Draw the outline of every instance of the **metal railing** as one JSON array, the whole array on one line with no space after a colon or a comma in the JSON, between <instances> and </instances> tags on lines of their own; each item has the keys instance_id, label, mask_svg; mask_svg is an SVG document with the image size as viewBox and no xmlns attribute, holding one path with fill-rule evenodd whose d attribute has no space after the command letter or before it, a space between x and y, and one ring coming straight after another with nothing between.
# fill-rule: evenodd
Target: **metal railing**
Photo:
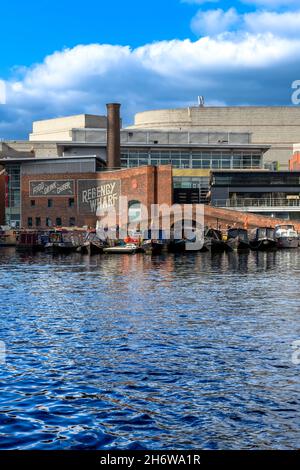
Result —
<instances>
[{"instance_id":1,"label":"metal railing","mask_svg":"<svg viewBox=\"0 0 300 470\"><path fill-rule=\"evenodd\" d=\"M212 205L216 207L229 208L242 208L247 207L260 208L271 207L269 208L284 207L300 207L300 199L272 199L258 198L254 199L248 198L238 199L233 200L229 199L220 199L212 201Z\"/></svg>"}]
</instances>

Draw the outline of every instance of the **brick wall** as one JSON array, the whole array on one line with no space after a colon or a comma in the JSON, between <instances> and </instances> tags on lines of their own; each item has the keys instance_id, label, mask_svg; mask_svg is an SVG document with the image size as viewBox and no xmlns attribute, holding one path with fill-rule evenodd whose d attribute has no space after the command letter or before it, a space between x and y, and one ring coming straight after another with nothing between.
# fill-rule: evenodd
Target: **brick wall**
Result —
<instances>
[{"instance_id":1,"label":"brick wall","mask_svg":"<svg viewBox=\"0 0 300 470\"><path fill-rule=\"evenodd\" d=\"M36 216L41 218L41 229L46 227L46 217L50 217L54 226L57 217L61 217L63 226L68 226L71 217L75 218L75 222L77 226L89 225L94 227L97 219L96 215L80 213L77 202L77 183L79 179L96 179L101 181L120 180L121 184L121 195L127 196L129 202L133 200L139 201L147 207L149 212L152 203L172 205L173 201L172 168L168 164L157 167L147 166L128 169L95 173L74 174L28 175L22 177L21 185L22 197L22 217L21 226L28 229L28 217L32 218L34 228ZM235 224L242 227L247 220L249 228L260 226L273 226L287 222L284 220L271 218L259 215L231 210L205 206L205 224L213 226L220 225L224 227ZM75 207L69 207L69 196L29 197L29 181L56 180L75 180ZM48 208L48 199L53 199L53 207ZM1 196L1 176L0 178L0 197L4 197L4 182L3 185L3 196ZM300 232L300 223L293 222ZM31 206L31 200L35 200L35 206Z\"/></svg>"},{"instance_id":2,"label":"brick wall","mask_svg":"<svg viewBox=\"0 0 300 470\"><path fill-rule=\"evenodd\" d=\"M237 227L243 227L245 222L248 224L248 228L262 227L264 226L275 227L276 225L290 223L288 221L255 214L251 213L247 213L226 209L217 208L210 206L205 206L205 224L210 226L215 227L219 224L224 228L228 225L236 224ZM296 228L296 230L300 231L300 224L294 221L290 221Z\"/></svg>"},{"instance_id":3,"label":"brick wall","mask_svg":"<svg viewBox=\"0 0 300 470\"><path fill-rule=\"evenodd\" d=\"M147 206L148 210L153 202L172 204L172 170L170 165L158 166L160 167L147 166L121 170L107 171L96 173L64 174L23 175L21 183L21 211L22 217L21 226L28 229L28 218L32 218L34 229L37 216L41 219L41 228L46 228L46 217L50 218L54 226L56 223L56 218L61 218L63 226L70 226L70 218L74 217L76 226L90 225L88 226L95 226L97 218L96 215L81 213L78 207L77 201L78 197L78 180L90 179L99 181L120 180L121 184L121 195L127 196L129 202L132 200L136 200ZM75 196L56 196L31 197L29 189L30 181L44 181L47 180L75 180ZM74 207L69 207L69 198L74 197L75 201ZM53 207L48 207L48 199L52 199L53 203ZM33 199L35 201L35 205L30 204Z\"/></svg>"}]
</instances>

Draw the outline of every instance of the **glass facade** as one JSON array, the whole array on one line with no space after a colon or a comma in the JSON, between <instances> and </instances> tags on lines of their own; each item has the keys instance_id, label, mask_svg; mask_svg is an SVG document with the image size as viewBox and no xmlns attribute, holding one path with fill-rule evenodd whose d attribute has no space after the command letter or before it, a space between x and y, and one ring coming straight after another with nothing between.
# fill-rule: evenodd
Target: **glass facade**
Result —
<instances>
[{"instance_id":1,"label":"glass facade","mask_svg":"<svg viewBox=\"0 0 300 470\"><path fill-rule=\"evenodd\" d=\"M5 164L6 174L6 189L5 214L6 224L16 228L20 226L21 213L20 194L20 165L14 164Z\"/></svg>"},{"instance_id":2,"label":"glass facade","mask_svg":"<svg viewBox=\"0 0 300 470\"><path fill-rule=\"evenodd\" d=\"M121 162L121 166L127 168L135 167L145 165L152 165L171 164L175 168L213 169L258 169L262 168L262 155L260 152L219 150L205 150L201 151L197 150L146 150L122 149Z\"/></svg>"},{"instance_id":3,"label":"glass facade","mask_svg":"<svg viewBox=\"0 0 300 470\"><path fill-rule=\"evenodd\" d=\"M173 177L174 199L174 203L206 203L209 190L209 177Z\"/></svg>"},{"instance_id":4,"label":"glass facade","mask_svg":"<svg viewBox=\"0 0 300 470\"><path fill-rule=\"evenodd\" d=\"M267 171L265 172L258 172L250 173L252 172L238 173L214 173L212 176L212 182L213 186L243 186L248 187L252 186L256 187L267 186L267 187L272 186L296 186L296 187L300 185L300 172L271 172Z\"/></svg>"}]
</instances>

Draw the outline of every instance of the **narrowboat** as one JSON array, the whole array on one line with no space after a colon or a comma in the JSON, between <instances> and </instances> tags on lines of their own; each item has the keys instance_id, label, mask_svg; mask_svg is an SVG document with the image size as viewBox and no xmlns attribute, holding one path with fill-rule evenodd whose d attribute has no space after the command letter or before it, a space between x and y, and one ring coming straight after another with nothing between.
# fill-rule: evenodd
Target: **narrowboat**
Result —
<instances>
[{"instance_id":1,"label":"narrowboat","mask_svg":"<svg viewBox=\"0 0 300 470\"><path fill-rule=\"evenodd\" d=\"M89 242L89 254L91 255L102 254L103 252L103 250L106 245L104 244L99 240L94 239Z\"/></svg>"},{"instance_id":2,"label":"narrowboat","mask_svg":"<svg viewBox=\"0 0 300 470\"><path fill-rule=\"evenodd\" d=\"M0 247L5 247L16 246L17 242L17 231L8 227L4 226L0 226Z\"/></svg>"},{"instance_id":3,"label":"narrowboat","mask_svg":"<svg viewBox=\"0 0 300 470\"><path fill-rule=\"evenodd\" d=\"M250 245L249 241L248 232L246 229L240 228L230 228L227 232L227 246L228 246L230 250L245 250L250 249Z\"/></svg>"},{"instance_id":4,"label":"narrowboat","mask_svg":"<svg viewBox=\"0 0 300 470\"><path fill-rule=\"evenodd\" d=\"M65 240L63 232L59 231L56 231L49 234L49 239L45 246L45 250L47 253L56 254L68 254L77 250L78 246L74 244L75 243L71 240Z\"/></svg>"},{"instance_id":5,"label":"narrowboat","mask_svg":"<svg viewBox=\"0 0 300 470\"><path fill-rule=\"evenodd\" d=\"M298 248L299 243L298 234L296 230L295 229L294 225L288 224L284 224L286 225L277 225L275 228L275 235L277 242L277 246L279 249L286 248L284 249Z\"/></svg>"},{"instance_id":6,"label":"narrowboat","mask_svg":"<svg viewBox=\"0 0 300 470\"><path fill-rule=\"evenodd\" d=\"M79 251L83 254L87 254L92 255L99 254L103 253L103 248L108 245L103 242L103 241L99 239L96 233L96 231L92 231L88 232L86 237L79 248Z\"/></svg>"},{"instance_id":7,"label":"narrowboat","mask_svg":"<svg viewBox=\"0 0 300 470\"><path fill-rule=\"evenodd\" d=\"M37 231L23 230L25 231L20 231L17 237L16 243L16 247L17 251L27 252L25 251L31 252L44 251L45 245L48 239L47 236Z\"/></svg>"},{"instance_id":8,"label":"narrowboat","mask_svg":"<svg viewBox=\"0 0 300 470\"><path fill-rule=\"evenodd\" d=\"M141 244L142 251L146 253L147 254L154 254L152 255L160 254L167 249L167 242L165 234L163 230L154 230L148 229L150 230L146 230L143 234L143 240Z\"/></svg>"},{"instance_id":9,"label":"narrowboat","mask_svg":"<svg viewBox=\"0 0 300 470\"><path fill-rule=\"evenodd\" d=\"M226 242L223 238L223 236L221 230L211 228L206 231L205 236L204 248L208 248L211 252L220 252L229 251L229 248Z\"/></svg>"},{"instance_id":10,"label":"narrowboat","mask_svg":"<svg viewBox=\"0 0 300 470\"><path fill-rule=\"evenodd\" d=\"M270 227L260 227L254 229L250 231L249 237L250 247L252 250L259 251L266 251L273 250L277 249L277 241L275 235L275 229Z\"/></svg>"},{"instance_id":11,"label":"narrowboat","mask_svg":"<svg viewBox=\"0 0 300 470\"><path fill-rule=\"evenodd\" d=\"M171 239L168 245L168 251L171 253L181 253L185 252L186 246L186 240L184 239L173 239L172 241Z\"/></svg>"},{"instance_id":12,"label":"narrowboat","mask_svg":"<svg viewBox=\"0 0 300 470\"><path fill-rule=\"evenodd\" d=\"M160 254L162 253L165 247L165 243L163 241L159 240L153 240L149 239L151 240L144 240L141 245L142 251L146 253L147 254L154 254L152 255Z\"/></svg>"}]
</instances>

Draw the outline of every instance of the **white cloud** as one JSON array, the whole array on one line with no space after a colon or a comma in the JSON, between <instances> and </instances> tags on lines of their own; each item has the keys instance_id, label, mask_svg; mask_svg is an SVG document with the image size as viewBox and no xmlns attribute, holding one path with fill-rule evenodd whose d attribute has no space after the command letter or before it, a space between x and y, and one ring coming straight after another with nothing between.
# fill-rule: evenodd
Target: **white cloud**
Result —
<instances>
[{"instance_id":1,"label":"white cloud","mask_svg":"<svg viewBox=\"0 0 300 470\"><path fill-rule=\"evenodd\" d=\"M259 6L270 8L285 6L288 6L299 5L299 0L240 0L242 3Z\"/></svg>"},{"instance_id":2,"label":"white cloud","mask_svg":"<svg viewBox=\"0 0 300 470\"><path fill-rule=\"evenodd\" d=\"M299 0L238 0L234 3L241 3L263 7L270 8L275 8L277 7L299 5ZM202 5L210 3L220 3L223 1L221 0L181 0L182 3L194 4L198 5Z\"/></svg>"},{"instance_id":3,"label":"white cloud","mask_svg":"<svg viewBox=\"0 0 300 470\"><path fill-rule=\"evenodd\" d=\"M267 11L257 11L249 13L239 14L234 8L230 8L227 12L221 9L214 9L206 11L199 10L191 22L191 28L194 33L200 36L216 36L222 33L234 32L238 33L242 32L255 33L271 33L277 36L286 37L300 37L300 31L299 27L300 21L300 10L283 12Z\"/></svg>"},{"instance_id":4,"label":"white cloud","mask_svg":"<svg viewBox=\"0 0 300 470\"><path fill-rule=\"evenodd\" d=\"M6 103L6 89L5 82L2 80L0 80L0 105L2 105Z\"/></svg>"},{"instance_id":5,"label":"white cloud","mask_svg":"<svg viewBox=\"0 0 300 470\"><path fill-rule=\"evenodd\" d=\"M231 30L231 28L237 25L239 21L239 16L234 8L230 8L230 9L226 11L219 9L204 11L199 10L192 20L191 24L191 28L193 32L199 35L205 36L206 35L214 35Z\"/></svg>"},{"instance_id":6,"label":"white cloud","mask_svg":"<svg viewBox=\"0 0 300 470\"><path fill-rule=\"evenodd\" d=\"M26 137L30 129L32 120L82 112L95 113L105 112L105 102L118 101L122 103L122 110L125 123L131 123L134 112L146 109L183 106L195 103L198 95L205 95L207 103L250 104L285 104L290 102L290 83L300 78L300 39L279 37L269 34L230 33L212 37L204 37L196 41L186 40L163 41L133 49L129 47L95 44L83 45L57 52L45 58L44 62L18 71L19 75L12 78L6 82L7 104L0 106L0 137L11 138Z\"/></svg>"},{"instance_id":7,"label":"white cloud","mask_svg":"<svg viewBox=\"0 0 300 470\"><path fill-rule=\"evenodd\" d=\"M265 12L256 12L247 14L243 16L244 22L244 28L248 31L256 33L267 32L272 32L272 33L280 36L287 37L291 36L300 37L300 32L299 28L300 20L300 11L288 12L281 13L271 12L263 11Z\"/></svg>"}]
</instances>

